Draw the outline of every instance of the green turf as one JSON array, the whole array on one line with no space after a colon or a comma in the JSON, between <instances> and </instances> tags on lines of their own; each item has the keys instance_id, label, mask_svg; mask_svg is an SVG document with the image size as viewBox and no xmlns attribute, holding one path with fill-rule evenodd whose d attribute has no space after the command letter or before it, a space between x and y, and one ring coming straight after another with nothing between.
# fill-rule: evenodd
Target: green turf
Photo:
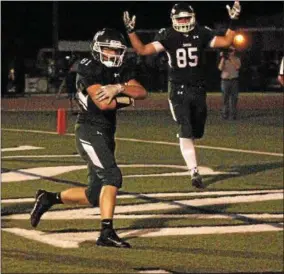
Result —
<instances>
[{"instance_id":1,"label":"green turf","mask_svg":"<svg viewBox=\"0 0 284 274\"><path fill-rule=\"evenodd\" d=\"M178 273L206 273L283 272L283 232L268 232L198 235L191 236L133 237L128 239L133 246L132 250L120 250L95 247L95 240L83 242L79 248L63 249L14 235L6 232L2 232L1 268L4 273L137 273L141 270L150 269L162 269ZM234 122L221 120L219 112L210 110L204 138L195 143L208 148L197 147L198 164L219 172L233 172L237 174L204 175L204 181L208 191L239 190L258 190L283 189L283 156L262 154L262 152L283 154L283 115L282 110L247 110L240 113L240 119ZM56 132L56 112L3 112L1 117L2 127L2 148L31 145L45 148L41 150L2 152L1 172L37 167L50 167L85 164L75 153L74 136L64 135L9 131L5 129L30 129ZM180 153L176 134L178 129L172 120L169 111L164 111L122 111L118 113L117 147L116 156L119 165L144 164L152 164L185 165ZM115 227L120 230L148 228L155 229L170 227L201 226L229 226L267 223L272 226L283 221L280 216L276 219L267 217L263 219L244 218L243 214L263 213L276 214L283 214L283 199L263 201L201 206L182 206L177 209L140 211L135 214L160 214L164 213L179 214L236 214L234 219L159 218L115 220ZM154 174L184 171L179 168L155 167L122 167L123 176L143 174L149 177L135 178L125 177L121 191L125 193L189 193L196 192L187 176L152 177L148 174ZM1 183L1 198L32 198L39 187L57 192L80 184L84 186L87 182L87 169L75 171L31 181ZM94 231L98 231L100 227L100 220L42 220L37 230L56 233ZM148 198L141 195L136 198L118 199L118 206L127 205L135 206L162 202L166 204L178 203L182 200L216 198L220 196L207 194L203 196L198 196ZM2 203L1 210L3 216L18 213L29 213L34 203ZM29 220L2 220L1 225L7 228L17 227L30 230ZM171 144L156 144L118 139L129 138L144 140L169 142ZM74 134L75 116L68 116L68 133ZM69 206L58 205L51 210L79 209L76 205ZM48 158L43 155L73 155L74 157L56 157ZM8 159L4 157L20 155L31 157ZM164 95L153 95L154 100L160 100ZM240 151L225 151L220 148L232 148ZM42 158L32 158L41 154Z\"/></svg>"}]
</instances>

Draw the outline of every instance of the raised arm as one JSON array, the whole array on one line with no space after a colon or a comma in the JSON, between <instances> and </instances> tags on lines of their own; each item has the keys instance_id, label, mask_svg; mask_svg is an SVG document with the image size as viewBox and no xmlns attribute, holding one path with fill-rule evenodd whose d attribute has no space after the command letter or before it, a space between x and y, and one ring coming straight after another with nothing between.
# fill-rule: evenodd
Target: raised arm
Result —
<instances>
[{"instance_id":1,"label":"raised arm","mask_svg":"<svg viewBox=\"0 0 284 274\"><path fill-rule=\"evenodd\" d=\"M226 32L225 36L215 36L213 40L212 39L211 47L214 48L224 48L228 47L233 43L236 32L235 31L238 19L241 11L241 7L239 1L237 0L234 3L233 7L231 9L227 4L226 8L227 8L230 19L230 25L227 31Z\"/></svg>"},{"instance_id":2,"label":"raised arm","mask_svg":"<svg viewBox=\"0 0 284 274\"><path fill-rule=\"evenodd\" d=\"M142 42L135 32L136 15L135 17L135 15L130 19L128 11L125 11L123 14L123 19L125 27L129 37L131 43L133 47L137 54L142 55L151 55L157 53L156 49L155 48L152 43L144 44Z\"/></svg>"}]
</instances>

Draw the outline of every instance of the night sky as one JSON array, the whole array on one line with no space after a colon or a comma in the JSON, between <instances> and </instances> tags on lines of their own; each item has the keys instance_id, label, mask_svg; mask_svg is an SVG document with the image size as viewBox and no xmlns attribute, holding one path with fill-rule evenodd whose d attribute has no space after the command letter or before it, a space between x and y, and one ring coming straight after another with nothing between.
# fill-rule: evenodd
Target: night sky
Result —
<instances>
[{"instance_id":1,"label":"night sky","mask_svg":"<svg viewBox=\"0 0 284 274\"><path fill-rule=\"evenodd\" d=\"M59 13L59 40L90 40L97 31L104 27L111 27L123 31L122 14L124 10L128 10L137 15L137 29L157 29L171 25L169 14L172 7L176 2L168 1L153 1L149 2L143 1L136 2L128 1L97 1L93 2L89 1L85 2L81 1L62 1L58 3ZM1 1L1 8L2 40L2 51L12 52L21 50L26 57L34 57L39 48L52 46L52 2L38 1L23 2ZM207 25L213 27L215 22L228 22L228 17L226 8L226 4L232 5L233 1L193 1L189 2L195 10L198 22L202 25ZM251 16L272 15L278 13L283 12L283 1L241 1L243 11L241 20L248 20Z\"/></svg>"}]
</instances>

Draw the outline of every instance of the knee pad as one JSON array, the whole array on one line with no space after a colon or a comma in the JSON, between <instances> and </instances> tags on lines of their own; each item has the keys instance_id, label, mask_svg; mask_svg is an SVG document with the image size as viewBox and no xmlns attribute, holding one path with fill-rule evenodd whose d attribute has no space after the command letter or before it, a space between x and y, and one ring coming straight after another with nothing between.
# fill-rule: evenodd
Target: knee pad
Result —
<instances>
[{"instance_id":1,"label":"knee pad","mask_svg":"<svg viewBox=\"0 0 284 274\"><path fill-rule=\"evenodd\" d=\"M113 167L105 169L100 169L97 173L98 177L101 179L102 183L102 185L110 185L114 186L118 188L121 188L122 184L122 175L120 169L116 166L114 167Z\"/></svg>"}]
</instances>

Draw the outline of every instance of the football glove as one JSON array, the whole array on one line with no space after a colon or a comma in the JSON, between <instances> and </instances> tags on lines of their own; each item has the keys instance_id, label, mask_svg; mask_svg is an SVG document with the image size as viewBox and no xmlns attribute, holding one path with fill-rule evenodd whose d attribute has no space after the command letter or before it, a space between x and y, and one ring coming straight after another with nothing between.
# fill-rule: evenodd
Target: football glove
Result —
<instances>
[{"instance_id":1,"label":"football glove","mask_svg":"<svg viewBox=\"0 0 284 274\"><path fill-rule=\"evenodd\" d=\"M123 14L123 20L127 33L131 33L135 31L136 16L134 14L130 20L129 13L130 12L126 11Z\"/></svg>"},{"instance_id":2,"label":"football glove","mask_svg":"<svg viewBox=\"0 0 284 274\"><path fill-rule=\"evenodd\" d=\"M237 20L239 17L241 10L241 6L238 0L236 0L233 5L231 9L229 5L226 6L226 7L228 11L229 17L233 20Z\"/></svg>"},{"instance_id":3,"label":"football glove","mask_svg":"<svg viewBox=\"0 0 284 274\"><path fill-rule=\"evenodd\" d=\"M107 104L111 104L110 103L114 97L115 97L124 90L123 86L119 84L115 84L117 85L110 85L102 86L98 91L95 97L95 99L99 101L104 101L102 100L108 99Z\"/></svg>"}]
</instances>

